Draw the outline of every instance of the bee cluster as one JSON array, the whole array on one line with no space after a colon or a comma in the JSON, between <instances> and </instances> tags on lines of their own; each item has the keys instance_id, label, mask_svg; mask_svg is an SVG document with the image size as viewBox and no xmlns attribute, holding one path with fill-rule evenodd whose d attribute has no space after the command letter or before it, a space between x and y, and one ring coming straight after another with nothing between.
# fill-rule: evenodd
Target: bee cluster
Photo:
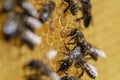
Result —
<instances>
[{"instance_id":1,"label":"bee cluster","mask_svg":"<svg viewBox=\"0 0 120 80\"><path fill-rule=\"evenodd\" d=\"M104 57L102 58L106 58L106 56L104 52L93 46L88 42L87 41L84 37L83 33L79 31L76 28L72 29L71 29L70 33L64 36L69 37L71 37L69 41L66 44L65 42L65 47L67 52L62 52L66 55L68 56L64 59L59 61L62 62L60 66L60 67L57 72L63 72L67 73L64 71L68 71L69 68L73 66L77 68L82 68L82 72L81 74L77 76L77 78L81 78L81 76L82 76L84 72L86 72L90 78L95 79L98 75L98 73L96 69L92 64L87 61L88 59L92 59L96 61L97 61L99 56ZM75 44L75 47L71 50L70 51L69 45L72 45ZM87 56L90 56L90 58L85 57ZM71 42L71 40L74 40L74 42Z\"/></svg>"},{"instance_id":2,"label":"bee cluster","mask_svg":"<svg viewBox=\"0 0 120 80\"><path fill-rule=\"evenodd\" d=\"M58 70L57 71L53 71L51 67L46 64L41 60L34 60L34 59L29 62L25 64L24 69L29 69L30 71L34 71L29 75L27 75L27 80L43 80L42 77L43 76L49 77L53 79L54 80L81 80L81 78L83 75L85 71L89 77L93 79L95 79L98 75L97 69L90 63L87 61L90 59L94 59L92 60L97 61L99 57L100 56L104 58L106 58L106 57L105 53L101 50L95 47L86 40L83 33L76 28L73 28L67 27L67 29L70 28L69 32L68 33L63 31L61 36L64 37L64 41L67 37L68 38L70 39L66 42L64 42L64 47L66 51L61 53L65 54L65 58L59 61L60 62L60 66ZM43 2L42 9L39 11L37 11L32 3L27 0L4 0L2 5L2 9L1 12L3 13L7 13L8 15L7 21L6 22L3 27L3 32L6 40L9 41L12 39L18 38L19 37L21 41L22 46L24 43L28 45L29 48L33 50L35 46L42 43L42 38L36 34L35 33L35 29L41 28L44 23L48 21L48 20L52 14L56 7L56 5L54 1L49 0L44 3ZM74 20L76 24L80 21L83 20L83 23L86 29L87 28L89 27L92 20L91 7L91 5L90 0L63 0L63 2L68 4L68 5L65 10L64 8L63 14L64 14L69 10L72 15L75 16L77 13L77 11L81 11L83 17L77 18ZM69 68L71 68L72 67L78 68L82 69L82 73L77 75L78 76L69 75L67 72ZM48 56L49 58L53 58L56 56L57 52L53 50L52 52L51 50ZM59 73L62 72L66 73L65 74L65 76L59 77ZM72 50L69 46L74 45L74 47ZM17 7L19 10L14 9ZM88 57L89 55L89 59Z\"/></svg>"},{"instance_id":3,"label":"bee cluster","mask_svg":"<svg viewBox=\"0 0 120 80\"><path fill-rule=\"evenodd\" d=\"M74 17L76 15L78 11L81 11L83 16L74 20L75 22L79 22L79 21L83 20L83 23L86 28L89 27L90 24L92 19L91 9L91 5L90 0L62 0L67 3L68 3L68 5L66 9L64 10L64 14L65 13L69 10ZM80 5L79 6L79 4L80 4Z\"/></svg>"},{"instance_id":4,"label":"bee cluster","mask_svg":"<svg viewBox=\"0 0 120 80\"><path fill-rule=\"evenodd\" d=\"M9 41L9 40L14 39L18 37L20 37L22 42L23 43L21 44L26 43L30 49L34 49L34 46L40 44L41 44L42 39L41 38L41 37L35 34L34 30L40 28L42 25L43 24L47 21L55 7L55 3L53 1L49 1L43 4L43 9L42 7L41 12L38 12L35 8L32 3L26 0L4 0L2 7L2 13L8 13L8 18L3 28L3 32L5 36L5 39ZM21 10L19 11L15 10L14 8L16 8L17 7Z\"/></svg>"}]
</instances>

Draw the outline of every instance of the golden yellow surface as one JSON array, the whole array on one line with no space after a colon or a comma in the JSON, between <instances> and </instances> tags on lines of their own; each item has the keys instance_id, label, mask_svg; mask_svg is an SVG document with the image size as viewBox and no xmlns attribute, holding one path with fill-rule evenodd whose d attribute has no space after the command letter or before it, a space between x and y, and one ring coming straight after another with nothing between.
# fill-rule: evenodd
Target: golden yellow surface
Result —
<instances>
[{"instance_id":1,"label":"golden yellow surface","mask_svg":"<svg viewBox=\"0 0 120 80\"><path fill-rule=\"evenodd\" d=\"M61 55L60 50L62 50L63 44L63 40L60 35L61 30L64 26L63 25L67 23L62 22L64 23L61 26L60 19L64 17L63 15L60 17L58 17L58 14L61 15L60 11L55 11L54 13L53 22L55 26L54 25L54 30L51 30L49 26L48 27L49 23L44 24L42 28L38 30L36 30L36 33L42 37L43 41L43 42L41 45L37 46L36 47L34 51L29 50L26 45L22 46L22 48L20 48L16 45L18 44L13 42L8 43L3 39L2 30L3 23L4 23L6 18L5 14L0 14L0 59L0 80L23 80L23 75L24 77L25 72L23 69L23 65L30 60L34 58L34 59L38 59L43 60L51 65L52 69L56 71L58 68L58 66L55 66L59 63L55 63L62 58L58 56L62 56ZM106 52L107 56L107 59L98 58L100 59L96 62L91 61L95 66L98 69L99 75L95 80L120 80L120 35L120 0L91 0L93 8L92 6L93 12L92 10L93 16L93 25L90 26L90 28L82 30L85 35L86 39L93 44ZM47 52L52 49L58 50L58 55L55 59L49 62L48 63L46 59L44 59ZM69 22L71 19L68 17L72 16L68 13L65 19L62 20L64 20ZM82 80L92 80L85 74L82 78ZM53 0L56 1L57 6L60 2L59 0ZM36 8L40 6L36 5ZM75 70L73 73L77 74L76 73ZM33 1L34 3L34 0L30 0ZM40 0L35 0L38 1ZM71 70L72 71L75 69ZM1 8L1 4L0 6ZM57 17L56 15L57 13Z\"/></svg>"}]
</instances>

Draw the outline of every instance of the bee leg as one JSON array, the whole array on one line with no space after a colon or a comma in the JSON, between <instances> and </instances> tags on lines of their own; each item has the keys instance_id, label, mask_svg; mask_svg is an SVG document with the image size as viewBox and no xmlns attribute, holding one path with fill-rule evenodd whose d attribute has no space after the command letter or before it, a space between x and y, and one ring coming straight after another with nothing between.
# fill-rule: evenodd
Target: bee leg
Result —
<instances>
[{"instance_id":1,"label":"bee leg","mask_svg":"<svg viewBox=\"0 0 120 80\"><path fill-rule=\"evenodd\" d=\"M76 41L75 41L71 43L70 41L76 37L73 37L68 41L69 42L64 44L71 45L72 45L76 43Z\"/></svg>"},{"instance_id":2,"label":"bee leg","mask_svg":"<svg viewBox=\"0 0 120 80\"><path fill-rule=\"evenodd\" d=\"M67 45L72 45L76 43L74 43L67 43Z\"/></svg>"},{"instance_id":3,"label":"bee leg","mask_svg":"<svg viewBox=\"0 0 120 80\"><path fill-rule=\"evenodd\" d=\"M70 3L67 8L64 10L64 15L70 7Z\"/></svg>"},{"instance_id":4,"label":"bee leg","mask_svg":"<svg viewBox=\"0 0 120 80\"><path fill-rule=\"evenodd\" d=\"M67 42L69 43L65 43L68 45L73 45L77 42L75 41L71 43Z\"/></svg>"},{"instance_id":5,"label":"bee leg","mask_svg":"<svg viewBox=\"0 0 120 80\"><path fill-rule=\"evenodd\" d=\"M74 36L67 42L69 42L75 38L75 36Z\"/></svg>"},{"instance_id":6,"label":"bee leg","mask_svg":"<svg viewBox=\"0 0 120 80\"><path fill-rule=\"evenodd\" d=\"M62 6L64 3L64 1L62 0L62 2L58 8L62 7Z\"/></svg>"},{"instance_id":7,"label":"bee leg","mask_svg":"<svg viewBox=\"0 0 120 80\"><path fill-rule=\"evenodd\" d=\"M84 72L84 69L82 72L78 77L79 78L81 78L83 76Z\"/></svg>"},{"instance_id":8,"label":"bee leg","mask_svg":"<svg viewBox=\"0 0 120 80\"><path fill-rule=\"evenodd\" d=\"M64 43L65 48L68 53L70 53L71 50L66 46L66 43Z\"/></svg>"},{"instance_id":9,"label":"bee leg","mask_svg":"<svg viewBox=\"0 0 120 80\"><path fill-rule=\"evenodd\" d=\"M85 17L83 17L75 19L75 22L77 22L81 20L85 19Z\"/></svg>"},{"instance_id":10,"label":"bee leg","mask_svg":"<svg viewBox=\"0 0 120 80\"><path fill-rule=\"evenodd\" d=\"M65 71L63 71L65 75L69 76L67 75L69 74L65 72Z\"/></svg>"}]
</instances>

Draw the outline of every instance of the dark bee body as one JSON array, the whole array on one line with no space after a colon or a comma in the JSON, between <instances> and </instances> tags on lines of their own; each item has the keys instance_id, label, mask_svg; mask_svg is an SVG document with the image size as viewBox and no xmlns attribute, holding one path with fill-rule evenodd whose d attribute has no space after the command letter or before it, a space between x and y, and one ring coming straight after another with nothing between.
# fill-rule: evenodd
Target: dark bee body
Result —
<instances>
[{"instance_id":1,"label":"dark bee body","mask_svg":"<svg viewBox=\"0 0 120 80\"><path fill-rule=\"evenodd\" d=\"M73 62L73 58L68 58L65 60L61 60L61 62L63 62L60 66L60 67L57 72L58 73L60 71L64 71L62 72L66 71L72 66Z\"/></svg>"},{"instance_id":2,"label":"dark bee body","mask_svg":"<svg viewBox=\"0 0 120 80\"><path fill-rule=\"evenodd\" d=\"M89 54L92 59L96 61L98 60L98 55L95 51L91 51L91 49L94 47L89 43L87 42L83 42L81 45L81 49L84 54L85 52L87 56Z\"/></svg>"},{"instance_id":3,"label":"dark bee body","mask_svg":"<svg viewBox=\"0 0 120 80\"><path fill-rule=\"evenodd\" d=\"M39 20L43 23L45 23L51 15L53 11L55 8L55 3L53 1L49 1L45 3L44 3L43 7L41 11Z\"/></svg>"},{"instance_id":4,"label":"dark bee body","mask_svg":"<svg viewBox=\"0 0 120 80\"><path fill-rule=\"evenodd\" d=\"M2 12L7 12L12 10L15 5L14 0L4 0L3 3L2 8Z\"/></svg>"},{"instance_id":5,"label":"dark bee body","mask_svg":"<svg viewBox=\"0 0 120 80\"><path fill-rule=\"evenodd\" d=\"M33 75L29 75L27 78L27 80L43 80L38 76L40 75L35 74Z\"/></svg>"},{"instance_id":6,"label":"dark bee body","mask_svg":"<svg viewBox=\"0 0 120 80\"><path fill-rule=\"evenodd\" d=\"M85 40L83 33L79 31L75 28L71 30L70 34L66 35L69 36L73 37L68 41L68 45L69 44L73 44L77 43L78 44L84 42ZM72 39L73 40L74 38L75 42L73 43L69 43Z\"/></svg>"},{"instance_id":7,"label":"dark bee body","mask_svg":"<svg viewBox=\"0 0 120 80\"><path fill-rule=\"evenodd\" d=\"M30 77L29 80L32 79L30 80L34 79L37 80L41 80L40 77L42 75L43 75L54 78L54 80L60 80L59 76L54 72L53 73L52 69L41 61L39 60L31 60L28 64L24 66L24 68L28 68L32 70L35 70L35 73L29 76Z\"/></svg>"},{"instance_id":8,"label":"dark bee body","mask_svg":"<svg viewBox=\"0 0 120 80\"><path fill-rule=\"evenodd\" d=\"M91 8L90 0L80 0L81 4L81 9L83 16L82 18L77 18L76 21L84 20L83 21L83 23L86 28L89 26L92 19Z\"/></svg>"},{"instance_id":9,"label":"dark bee body","mask_svg":"<svg viewBox=\"0 0 120 80\"><path fill-rule=\"evenodd\" d=\"M26 65L24 66L26 67L30 67L32 69L36 69L37 70L42 66L42 62L38 60L32 60Z\"/></svg>"},{"instance_id":10,"label":"dark bee body","mask_svg":"<svg viewBox=\"0 0 120 80\"><path fill-rule=\"evenodd\" d=\"M68 9L69 9L72 15L76 15L76 14L78 10L77 1L73 0L63 0L68 3L68 6L67 7L64 11L64 13L66 13Z\"/></svg>"},{"instance_id":11,"label":"dark bee body","mask_svg":"<svg viewBox=\"0 0 120 80\"><path fill-rule=\"evenodd\" d=\"M82 9L81 10L83 14L84 22L85 27L87 28L89 25L92 19L91 8L90 0L80 0L82 5Z\"/></svg>"},{"instance_id":12,"label":"dark bee body","mask_svg":"<svg viewBox=\"0 0 120 80\"><path fill-rule=\"evenodd\" d=\"M95 60L96 61L98 61L98 56L99 58L98 54L97 54L93 52L90 53L91 58Z\"/></svg>"},{"instance_id":13,"label":"dark bee body","mask_svg":"<svg viewBox=\"0 0 120 80\"><path fill-rule=\"evenodd\" d=\"M98 75L98 73L96 69L93 65L89 63L82 57L81 57L76 61L75 65L76 63L77 67L81 67L83 71L82 74L79 75L79 78L83 75L84 71L85 71L90 78L95 79Z\"/></svg>"},{"instance_id":14,"label":"dark bee body","mask_svg":"<svg viewBox=\"0 0 120 80\"><path fill-rule=\"evenodd\" d=\"M51 74L49 73L53 71L49 68L49 67L44 64L43 63L43 62L37 60L33 60L31 61L26 65L32 69L37 70L35 71L40 71L41 73L41 74L49 76Z\"/></svg>"},{"instance_id":15,"label":"dark bee body","mask_svg":"<svg viewBox=\"0 0 120 80\"><path fill-rule=\"evenodd\" d=\"M88 26L89 26L92 19L91 15L89 14L87 15L86 15L83 22L85 27L88 28Z\"/></svg>"}]
</instances>

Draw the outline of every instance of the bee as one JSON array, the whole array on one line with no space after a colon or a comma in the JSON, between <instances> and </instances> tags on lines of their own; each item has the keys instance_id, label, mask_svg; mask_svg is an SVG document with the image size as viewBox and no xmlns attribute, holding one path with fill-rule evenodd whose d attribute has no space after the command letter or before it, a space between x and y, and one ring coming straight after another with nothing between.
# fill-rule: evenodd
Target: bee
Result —
<instances>
[{"instance_id":1,"label":"bee","mask_svg":"<svg viewBox=\"0 0 120 80\"><path fill-rule=\"evenodd\" d=\"M54 72L53 73L52 69L41 61L39 60L31 60L29 63L24 66L24 70L26 68L32 69L30 70L35 70L35 74L31 75L36 78L36 76L38 80L40 79L38 78L40 75L44 75L50 77L51 77L55 80L60 80L59 76Z\"/></svg>"},{"instance_id":2,"label":"bee","mask_svg":"<svg viewBox=\"0 0 120 80\"><path fill-rule=\"evenodd\" d=\"M5 36L6 41L7 40L10 40L17 37L17 35L19 35L18 27L19 23L18 18L19 20L18 16L19 15L17 15L12 12L10 14L9 12L8 18L3 28L3 32Z\"/></svg>"},{"instance_id":3,"label":"bee","mask_svg":"<svg viewBox=\"0 0 120 80\"><path fill-rule=\"evenodd\" d=\"M91 8L90 0L80 0L81 6L81 8L80 8L82 12L83 16L84 17L78 18L75 20L76 22L82 20L83 20L83 23L86 28L88 28L88 27L90 24L92 19Z\"/></svg>"},{"instance_id":4,"label":"bee","mask_svg":"<svg viewBox=\"0 0 120 80\"><path fill-rule=\"evenodd\" d=\"M60 62L63 62L60 66L57 72L57 73L61 71L65 72L66 71L71 67L74 61L73 58L69 58L68 56L68 58L64 60L60 60Z\"/></svg>"},{"instance_id":5,"label":"bee","mask_svg":"<svg viewBox=\"0 0 120 80\"><path fill-rule=\"evenodd\" d=\"M104 52L103 51L96 48L86 41L82 32L79 31L75 28L71 30L71 32L66 36L72 36L72 39L71 37L67 44L70 45L71 44L75 44L81 48L81 54L84 56L90 55L92 59L94 59L96 62L98 60L98 56L100 56L104 58L106 58L106 56ZM69 42L73 39L74 39L74 42L72 43Z\"/></svg>"},{"instance_id":6,"label":"bee","mask_svg":"<svg viewBox=\"0 0 120 80\"><path fill-rule=\"evenodd\" d=\"M40 28L42 25L42 23L37 19L29 16L25 16L23 20L25 25L26 25L26 27L32 31L34 31L34 29Z\"/></svg>"},{"instance_id":7,"label":"bee","mask_svg":"<svg viewBox=\"0 0 120 80\"><path fill-rule=\"evenodd\" d=\"M42 40L40 36L35 35L32 31L28 30L24 30L26 31L23 31L21 36L24 43L25 42L28 46L29 48L33 50L35 45L37 44L41 44Z\"/></svg>"},{"instance_id":8,"label":"bee","mask_svg":"<svg viewBox=\"0 0 120 80\"><path fill-rule=\"evenodd\" d=\"M48 2L44 3L42 10L41 9L39 20L42 22L40 23L45 23L49 18L54 10L56 5L55 4L53 1L46 1Z\"/></svg>"},{"instance_id":9,"label":"bee","mask_svg":"<svg viewBox=\"0 0 120 80\"><path fill-rule=\"evenodd\" d=\"M75 65L77 66L78 69L78 67L82 68L83 71L82 72L78 77L79 79L82 75L83 77L84 71L85 71L90 78L95 79L98 75L98 73L95 67L91 64L87 62L85 58L81 57L78 57L80 58L76 61Z\"/></svg>"},{"instance_id":10,"label":"bee","mask_svg":"<svg viewBox=\"0 0 120 80\"><path fill-rule=\"evenodd\" d=\"M4 0L2 6L2 12L7 12L11 11L14 7L15 5L14 0Z\"/></svg>"},{"instance_id":11,"label":"bee","mask_svg":"<svg viewBox=\"0 0 120 80\"><path fill-rule=\"evenodd\" d=\"M27 14L33 17L38 17L38 12L37 11L31 2L29 2L26 0L17 0L16 2L19 6L23 8L25 14Z\"/></svg>"},{"instance_id":12,"label":"bee","mask_svg":"<svg viewBox=\"0 0 120 80\"><path fill-rule=\"evenodd\" d=\"M76 14L79 9L77 5L77 1L75 0L63 0L68 3L68 5L66 9L64 11L65 14L68 10L68 8L73 16L76 15Z\"/></svg>"},{"instance_id":13,"label":"bee","mask_svg":"<svg viewBox=\"0 0 120 80\"><path fill-rule=\"evenodd\" d=\"M37 18L37 16L38 14L36 10L32 4L33 3L31 3L26 0L5 0L3 4L3 9L4 11L4 7L6 11L11 11L11 12L10 12L8 13L8 17L7 21L4 26L3 28L3 32L5 36L6 41L7 40L10 40L14 38L18 38L18 37L22 38L22 42L21 44L22 46L24 42L25 43L27 44L29 48L33 50L35 45L38 44L40 44L42 40L41 37L38 36L33 32L35 28L37 28L41 27L41 23L42 24ZM15 7L16 5L21 7L23 8L23 12L16 12L12 11L11 10L12 10L13 7L11 7L14 4ZM8 7L8 8L9 10L7 10L7 5ZM10 8L12 8L10 9L9 8Z\"/></svg>"},{"instance_id":14,"label":"bee","mask_svg":"<svg viewBox=\"0 0 120 80\"><path fill-rule=\"evenodd\" d=\"M80 47L76 47L72 50L71 51L69 50L68 49L66 46L68 52L67 56L68 55L67 59L63 60L60 60L60 62L64 62L60 65L60 67L57 72L58 74L59 71L63 71L64 72L68 70L72 65L73 63L78 57L81 53L80 52Z\"/></svg>"},{"instance_id":15,"label":"bee","mask_svg":"<svg viewBox=\"0 0 120 80\"><path fill-rule=\"evenodd\" d=\"M84 36L82 32L78 31L78 29L75 28L71 29L70 33L66 35L72 37L72 39L71 37L67 44L76 44L74 43L79 44L85 41L85 40ZM72 40L74 40L74 42L72 43L69 42Z\"/></svg>"}]
</instances>

